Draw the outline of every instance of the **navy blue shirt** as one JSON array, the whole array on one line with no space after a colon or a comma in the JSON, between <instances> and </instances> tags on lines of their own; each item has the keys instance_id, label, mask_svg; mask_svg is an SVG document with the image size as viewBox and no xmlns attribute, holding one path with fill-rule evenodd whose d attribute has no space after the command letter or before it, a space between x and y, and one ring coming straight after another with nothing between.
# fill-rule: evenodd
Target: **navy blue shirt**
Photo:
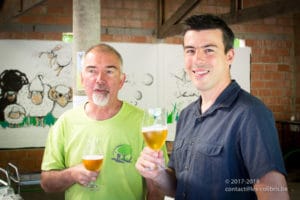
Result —
<instances>
[{"instance_id":1,"label":"navy blue shirt","mask_svg":"<svg viewBox=\"0 0 300 200\"><path fill-rule=\"evenodd\" d=\"M240 86L233 80L230 85L226 88L216 100L214 104L203 114L200 112L201 104L201 97L197 100L182 110L177 124L176 133L172 154L170 158L169 167L175 170L177 181L176 199L215 200L215 199L232 200L240 200L257 199L252 186L260 178L268 172L274 170L286 174L278 139L278 136L272 112L258 99L240 88Z\"/></svg>"}]
</instances>

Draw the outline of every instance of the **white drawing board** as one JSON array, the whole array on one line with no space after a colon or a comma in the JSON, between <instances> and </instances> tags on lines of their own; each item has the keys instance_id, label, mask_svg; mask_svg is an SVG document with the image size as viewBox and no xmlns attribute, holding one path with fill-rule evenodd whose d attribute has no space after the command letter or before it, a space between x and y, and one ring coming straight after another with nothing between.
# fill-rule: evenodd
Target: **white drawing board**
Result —
<instances>
[{"instance_id":1,"label":"white drawing board","mask_svg":"<svg viewBox=\"0 0 300 200\"><path fill-rule=\"evenodd\" d=\"M184 73L184 62L182 45L166 44L117 43L109 42L109 44L116 48L121 54L123 58L123 68L127 78L126 82L120 93L120 98L129 102L142 108L157 106L164 106L171 113L175 107L178 112L187 105L198 98L198 93L191 84L188 78ZM46 53L41 55L41 52L51 52L58 44L61 48L57 52L57 59L61 64L66 64L70 61L72 53L72 48L71 44L58 41L24 40L0 40L0 73L7 69L17 69L27 74L29 80L32 80L36 74L43 74L45 82L51 85L60 84L68 85L73 82L72 78L72 66L62 69L58 79L57 72L54 68L49 67L49 58ZM44 147L46 140L48 131L50 126L39 127L29 126L24 127L0 127L0 148ZM251 49L247 47L235 49L235 59L231 69L232 76L245 90L250 91L250 57ZM85 101L85 97L79 96L75 96L73 100L73 104L78 104ZM174 139L174 131L169 131L169 140ZM66 109L73 107L71 102Z\"/></svg>"}]
</instances>

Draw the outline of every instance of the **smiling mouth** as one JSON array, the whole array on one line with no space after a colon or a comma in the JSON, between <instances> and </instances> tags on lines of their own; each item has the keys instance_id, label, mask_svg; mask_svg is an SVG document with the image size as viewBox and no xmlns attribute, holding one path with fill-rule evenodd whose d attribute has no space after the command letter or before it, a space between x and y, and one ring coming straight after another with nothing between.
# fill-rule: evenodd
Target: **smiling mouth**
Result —
<instances>
[{"instance_id":1,"label":"smiling mouth","mask_svg":"<svg viewBox=\"0 0 300 200\"><path fill-rule=\"evenodd\" d=\"M193 73L198 76L202 76L209 73L209 70L193 70Z\"/></svg>"}]
</instances>

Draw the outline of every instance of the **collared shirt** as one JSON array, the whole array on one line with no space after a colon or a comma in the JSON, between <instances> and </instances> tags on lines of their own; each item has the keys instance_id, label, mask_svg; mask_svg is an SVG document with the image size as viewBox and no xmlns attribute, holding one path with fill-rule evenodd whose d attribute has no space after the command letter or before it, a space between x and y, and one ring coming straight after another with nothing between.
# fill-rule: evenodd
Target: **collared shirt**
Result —
<instances>
[{"instance_id":1,"label":"collared shirt","mask_svg":"<svg viewBox=\"0 0 300 200\"><path fill-rule=\"evenodd\" d=\"M201 106L201 97L183 110L180 115L177 125L176 136L169 166L175 170L177 181L176 199L198 199L211 200L218 199L239 200L256 199L253 187L257 180L270 171L275 170L280 172L286 174L279 144L277 131L272 113L260 100L241 89L239 85L233 80L230 85L225 89L210 108L205 113L201 114L200 110Z\"/></svg>"}]
</instances>

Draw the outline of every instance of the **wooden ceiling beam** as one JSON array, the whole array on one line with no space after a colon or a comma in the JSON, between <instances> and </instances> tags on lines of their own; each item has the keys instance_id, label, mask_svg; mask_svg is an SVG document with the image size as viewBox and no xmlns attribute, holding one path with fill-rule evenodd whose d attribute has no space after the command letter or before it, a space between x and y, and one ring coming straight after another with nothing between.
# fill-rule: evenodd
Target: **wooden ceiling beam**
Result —
<instances>
[{"instance_id":1,"label":"wooden ceiling beam","mask_svg":"<svg viewBox=\"0 0 300 200\"><path fill-rule=\"evenodd\" d=\"M200 0L186 0L175 12L165 23L164 16L164 0L158 0L158 12L159 10L158 18L157 37L159 38L163 38L167 36L176 30L173 30L174 25L178 24L198 2L200 2Z\"/></svg>"},{"instance_id":2,"label":"wooden ceiling beam","mask_svg":"<svg viewBox=\"0 0 300 200\"><path fill-rule=\"evenodd\" d=\"M276 1L269 3L268 3L254 7L247 8L239 10L233 13L229 13L221 15L219 16L223 19L229 24L236 24L265 18L290 13L295 13L300 12L300 0L278 0L280 1Z\"/></svg>"},{"instance_id":3,"label":"wooden ceiling beam","mask_svg":"<svg viewBox=\"0 0 300 200\"><path fill-rule=\"evenodd\" d=\"M237 12L237 11L242 9L242 1L244 0L231 0L230 7L230 13L234 13Z\"/></svg>"},{"instance_id":4,"label":"wooden ceiling beam","mask_svg":"<svg viewBox=\"0 0 300 200\"><path fill-rule=\"evenodd\" d=\"M0 17L2 18L0 21L3 23L8 21L12 19L20 16L34 8L39 5L45 2L47 0L19 0L18 3L19 3L18 6L8 6L8 10L1 10L0 13ZM10 0L2 0L3 8L5 5L6 4L13 4L13 3L17 4L17 1L15 0L14 1Z\"/></svg>"},{"instance_id":5,"label":"wooden ceiling beam","mask_svg":"<svg viewBox=\"0 0 300 200\"><path fill-rule=\"evenodd\" d=\"M241 0L231 0L231 4L234 3L230 8L230 12L225 14L219 15L225 21L229 24L237 24L241 23L275 16L290 13L296 13L300 12L300 0L280 0L269 3L266 3L258 6L246 8L242 8L242 4ZM192 9L198 1L189 1L187 0L172 16L166 23L161 24L158 26L157 35L158 38L163 38L177 35L183 32L184 26L180 23L179 23L182 18L186 15L188 11Z\"/></svg>"}]
</instances>

